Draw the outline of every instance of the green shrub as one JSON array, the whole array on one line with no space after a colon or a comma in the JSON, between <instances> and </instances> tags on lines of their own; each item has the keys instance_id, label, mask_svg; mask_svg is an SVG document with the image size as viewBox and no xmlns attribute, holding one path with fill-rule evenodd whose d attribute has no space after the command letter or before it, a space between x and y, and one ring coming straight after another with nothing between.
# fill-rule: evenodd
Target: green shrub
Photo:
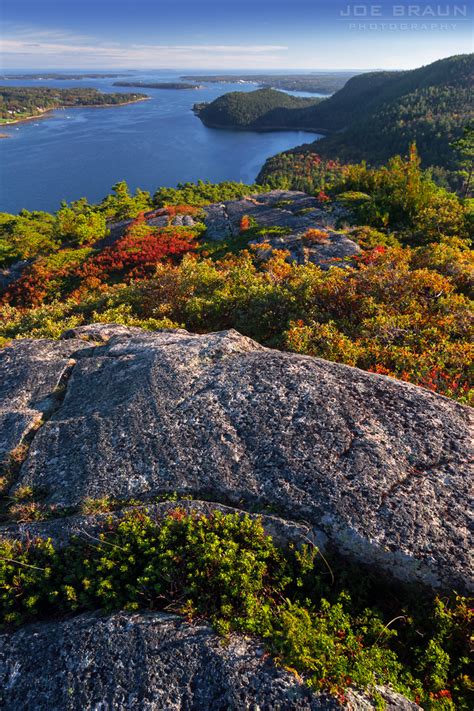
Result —
<instances>
[{"instance_id":1,"label":"green shrub","mask_svg":"<svg viewBox=\"0 0 474 711\"><path fill-rule=\"evenodd\" d=\"M57 555L50 541L45 541L40 539L28 541L24 543L5 539L0 542L0 603L1 619L4 624L18 624L27 619L42 613L46 609L50 609L58 595L56 567L57 563Z\"/></svg>"},{"instance_id":2,"label":"green shrub","mask_svg":"<svg viewBox=\"0 0 474 711\"><path fill-rule=\"evenodd\" d=\"M369 609L359 616L351 615L350 609L351 599L346 593L342 593L336 603L332 604L323 598L315 610L308 601L305 607L298 603L289 602L279 611L274 622L271 642L274 652L282 657L289 666L306 674L308 686L316 690L326 689L338 695L345 687L352 685L362 689L372 687L382 680L400 688L400 679L403 668L395 653L386 647L386 641L397 634L392 630L385 628L380 616Z\"/></svg>"},{"instance_id":3,"label":"green shrub","mask_svg":"<svg viewBox=\"0 0 474 711\"><path fill-rule=\"evenodd\" d=\"M153 196L153 204L157 207L162 207L168 205L173 205L184 204L194 206L199 206L229 200L240 199L247 195L266 191L268 187L254 184L248 185L239 182L227 181L216 184L200 180L196 183L181 183L175 188L160 187Z\"/></svg>"},{"instance_id":4,"label":"green shrub","mask_svg":"<svg viewBox=\"0 0 474 711\"><path fill-rule=\"evenodd\" d=\"M226 634L233 630L260 636L278 661L301 676L312 689L329 691L342 699L346 686L372 690L375 685L388 685L419 701L426 709L469 710L471 688L468 676L469 628L472 618L467 599L458 596L441 601L426 591L406 589L342 560L321 558L315 548L279 550L264 530L260 520L236 514L225 515L218 511L205 516L175 508L158 525L140 508L119 519L108 518L98 535L73 540L67 548L57 552L49 540L0 541L0 610L2 623L8 627L31 619L91 609L117 610L160 609L172 610L191 618L195 616L208 618L219 632ZM95 502L91 511L107 509L110 502Z\"/></svg>"},{"instance_id":5,"label":"green shrub","mask_svg":"<svg viewBox=\"0 0 474 711\"><path fill-rule=\"evenodd\" d=\"M430 172L422 169L416 147L413 143L407 158L396 156L390 159L386 165L379 168L370 168L363 164L346 166L338 183L333 186L332 194L352 208L354 223L379 228L389 228L394 231L401 243L416 246L439 241L442 236L466 237L469 229L468 207L454 194L439 187L433 182Z\"/></svg>"}]
</instances>

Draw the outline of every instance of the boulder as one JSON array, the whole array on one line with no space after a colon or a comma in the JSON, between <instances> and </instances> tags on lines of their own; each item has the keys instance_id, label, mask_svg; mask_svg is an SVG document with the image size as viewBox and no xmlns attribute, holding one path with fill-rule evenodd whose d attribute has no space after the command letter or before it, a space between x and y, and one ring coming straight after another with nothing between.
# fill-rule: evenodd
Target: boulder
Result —
<instances>
[{"instance_id":1,"label":"boulder","mask_svg":"<svg viewBox=\"0 0 474 711\"><path fill-rule=\"evenodd\" d=\"M1 412L8 431L0 433L4 448L18 447L27 430L42 417L40 427L34 432L14 488L28 484L44 491L48 503L74 507L87 497L141 498L176 491L240 507L269 506L285 519L304 520L327 537L330 545L355 559L377 567L407 581L418 581L436 587L454 587L461 592L473 588L468 533L470 410L453 401L411 384L319 359L270 350L233 331L196 336L185 331L150 332L98 324L70 330L64 341L20 340L0 352Z\"/></svg>"},{"instance_id":2,"label":"boulder","mask_svg":"<svg viewBox=\"0 0 474 711\"><path fill-rule=\"evenodd\" d=\"M300 264L311 262L325 268L360 254L361 250L357 244L344 234L337 231L333 228L341 215L324 210L317 199L302 192L276 190L266 193L258 194L205 207L206 238L215 242L239 235L241 219L245 216L253 218L260 227L284 227L289 232L285 235L267 234L249 242L252 244L267 244L273 249L284 249L290 251L289 259ZM320 230L327 235L327 241L320 244L308 244L303 236L307 230L312 228Z\"/></svg>"},{"instance_id":3,"label":"boulder","mask_svg":"<svg viewBox=\"0 0 474 711\"><path fill-rule=\"evenodd\" d=\"M318 230L322 238L320 242L314 243L308 242L305 238L305 233L301 232L289 235L265 235L254 241L250 241L249 245L259 245L259 250L258 254L265 259L270 258L274 249L287 250L289 254L288 261L293 261L299 264L305 264L309 262L316 264L325 270L332 266L347 267L353 262L353 257L361 253L361 249L344 234L328 229Z\"/></svg>"},{"instance_id":4,"label":"boulder","mask_svg":"<svg viewBox=\"0 0 474 711\"><path fill-rule=\"evenodd\" d=\"M205 236L207 240L216 241L225 240L234 235L234 230L226 210L226 203L221 203L219 204L212 204L204 207L206 230Z\"/></svg>"},{"instance_id":5,"label":"boulder","mask_svg":"<svg viewBox=\"0 0 474 711\"><path fill-rule=\"evenodd\" d=\"M240 230L240 222L243 216L253 217L260 226L278 226L290 228L293 233L316 226L327 227L334 227L334 220L332 214L323 208L317 199L299 191L274 190L267 193L260 193L235 200L226 201L222 203L205 206L204 210L206 214L207 236L212 239L223 239L230 234L236 236Z\"/></svg>"},{"instance_id":6,"label":"boulder","mask_svg":"<svg viewBox=\"0 0 474 711\"><path fill-rule=\"evenodd\" d=\"M7 289L9 285L13 283L20 278L27 267L31 264L32 260L19 260L15 262L8 267L0 268L0 291Z\"/></svg>"}]
</instances>

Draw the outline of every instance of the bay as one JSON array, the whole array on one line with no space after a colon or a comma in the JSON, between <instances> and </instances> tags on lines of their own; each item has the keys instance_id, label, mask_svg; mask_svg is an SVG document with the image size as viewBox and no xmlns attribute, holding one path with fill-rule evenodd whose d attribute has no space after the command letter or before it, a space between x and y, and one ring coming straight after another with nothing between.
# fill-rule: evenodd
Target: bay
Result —
<instances>
[{"instance_id":1,"label":"bay","mask_svg":"<svg viewBox=\"0 0 474 711\"><path fill-rule=\"evenodd\" d=\"M22 209L55 211L63 199L70 201L85 196L92 202L100 201L117 181L125 180L133 190L139 187L153 192L160 186L175 186L180 182L203 180L214 182L229 180L253 182L267 157L295 146L315 140L319 135L298 131L262 133L207 129L191 110L195 102L210 101L229 91L252 91L257 87L247 84L209 84L198 90L131 88L113 87L114 80L179 81L179 72L147 71L113 79L1 81L4 86L47 86L63 88L95 87L103 91L140 92L150 95L150 100L124 106L105 108L84 108L57 110L40 119L0 128L9 138L0 139L0 211L15 213Z\"/></svg>"}]
</instances>

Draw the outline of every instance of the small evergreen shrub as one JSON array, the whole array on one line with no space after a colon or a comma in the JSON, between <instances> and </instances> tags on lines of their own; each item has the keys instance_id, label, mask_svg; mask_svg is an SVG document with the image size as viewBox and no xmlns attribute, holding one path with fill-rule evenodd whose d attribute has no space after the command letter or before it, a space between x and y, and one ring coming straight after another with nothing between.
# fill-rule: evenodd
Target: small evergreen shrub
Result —
<instances>
[{"instance_id":1,"label":"small evergreen shrub","mask_svg":"<svg viewBox=\"0 0 474 711\"><path fill-rule=\"evenodd\" d=\"M139 508L118 519L108 518L100 532L71 542L67 548L56 552L50 540L0 541L0 619L7 628L31 619L101 608L105 610L169 609L189 617L207 617L221 634L237 631L259 636L278 662L302 677L311 689L328 691L342 699L348 685L373 692L375 685L389 685L431 710L472 709L472 685L469 678L469 631L473 621L468 599L457 596L440 600L425 591L405 589L366 571L361 571L340 558L328 561L311 548L280 550L265 533L260 519L216 511L205 516L175 508L158 524ZM87 503L87 511L104 510L110 502Z\"/></svg>"}]
</instances>

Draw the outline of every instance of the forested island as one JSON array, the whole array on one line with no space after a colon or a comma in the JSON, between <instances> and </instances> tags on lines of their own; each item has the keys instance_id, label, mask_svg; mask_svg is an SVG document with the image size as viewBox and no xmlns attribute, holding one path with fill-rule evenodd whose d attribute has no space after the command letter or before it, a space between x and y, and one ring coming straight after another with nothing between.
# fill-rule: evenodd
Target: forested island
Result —
<instances>
[{"instance_id":1,"label":"forested island","mask_svg":"<svg viewBox=\"0 0 474 711\"><path fill-rule=\"evenodd\" d=\"M159 82L155 83L151 82L135 81L120 81L118 82L114 82L113 86L126 87L139 87L144 88L167 89L177 89L181 90L194 89L200 89L204 88L203 85L193 84L182 82Z\"/></svg>"},{"instance_id":2,"label":"forested island","mask_svg":"<svg viewBox=\"0 0 474 711\"><path fill-rule=\"evenodd\" d=\"M248 83L255 84L263 88L275 88L290 91L300 91L304 92L329 95L342 88L349 79L358 73L356 72L328 72L324 73L296 74L286 74L276 75L272 74L238 75L189 75L180 77L185 80L208 83Z\"/></svg>"},{"instance_id":3,"label":"forested island","mask_svg":"<svg viewBox=\"0 0 474 711\"><path fill-rule=\"evenodd\" d=\"M145 94L133 93L103 93L94 88L67 89L27 87L0 87L0 124L10 124L40 116L54 109L69 107L98 107L115 106L133 103L149 98Z\"/></svg>"},{"instance_id":4,"label":"forested island","mask_svg":"<svg viewBox=\"0 0 474 711\"><path fill-rule=\"evenodd\" d=\"M474 54L451 57L411 71L372 72L351 78L342 89L329 98L306 106L302 104L290 106L287 94L273 90L258 90L254 92L233 92L220 97L206 106L197 106L196 113L207 126L253 130L274 130L285 128L313 130L326 136L316 143L291 150L290 154L309 154L317 152L321 156L348 161L366 160L377 165L398 153L406 152L410 143L415 140L424 166L432 166L443 171L455 171L458 166L451 145L461 134L463 126L474 117L474 110L471 87L474 74ZM271 159L262 173L267 179L275 161Z\"/></svg>"},{"instance_id":5,"label":"forested island","mask_svg":"<svg viewBox=\"0 0 474 711\"><path fill-rule=\"evenodd\" d=\"M297 97L272 89L260 89L253 92L232 92L219 97L211 103L198 103L194 105L193 110L206 126L216 128L228 128L244 130L253 130L306 129L309 125L307 114L322 99Z\"/></svg>"}]
</instances>

